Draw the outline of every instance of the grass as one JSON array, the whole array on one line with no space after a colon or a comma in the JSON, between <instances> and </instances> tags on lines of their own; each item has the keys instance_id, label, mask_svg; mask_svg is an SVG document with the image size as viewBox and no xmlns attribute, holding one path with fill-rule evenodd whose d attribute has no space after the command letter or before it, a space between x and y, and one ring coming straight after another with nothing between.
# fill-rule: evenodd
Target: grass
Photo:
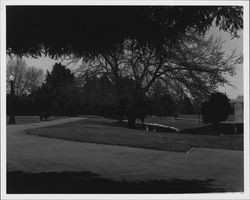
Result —
<instances>
[{"instance_id":1,"label":"grass","mask_svg":"<svg viewBox=\"0 0 250 200\"><path fill-rule=\"evenodd\" d=\"M214 180L194 180L196 179L188 180L179 179L161 180L144 180L131 182L125 181L116 181L100 177L98 175L88 172L65 172L57 173L53 172L33 174L19 171L7 172L7 193L10 194L76 194L123 194L127 193L136 194L141 194L145 193L150 194L162 193L160 194L173 193L198 193L221 192L225 192L224 190L213 185Z\"/></svg>"},{"instance_id":2,"label":"grass","mask_svg":"<svg viewBox=\"0 0 250 200\"><path fill-rule=\"evenodd\" d=\"M36 123L41 122L40 119L40 117L38 116L15 116L16 125L17 124L25 124ZM59 119L65 118L63 117L58 117L50 116L52 117L48 117L48 121ZM6 120L8 124L8 121L9 117L8 116Z\"/></svg>"},{"instance_id":3,"label":"grass","mask_svg":"<svg viewBox=\"0 0 250 200\"><path fill-rule=\"evenodd\" d=\"M42 136L46 137L63 139L76 141L93 143L117 145L133 147L152 149L165 151L186 152L193 147L201 147L225 149L239 150L243 150L243 135L225 135L221 136L213 135L204 135L182 134L171 133L155 132L149 132L113 126L112 124L112 120L102 118L98 119L92 118L54 126L42 128L31 129L26 131L27 134ZM182 120L177 120L173 123L179 123L182 127ZM193 121L189 121L190 125Z\"/></svg>"}]
</instances>

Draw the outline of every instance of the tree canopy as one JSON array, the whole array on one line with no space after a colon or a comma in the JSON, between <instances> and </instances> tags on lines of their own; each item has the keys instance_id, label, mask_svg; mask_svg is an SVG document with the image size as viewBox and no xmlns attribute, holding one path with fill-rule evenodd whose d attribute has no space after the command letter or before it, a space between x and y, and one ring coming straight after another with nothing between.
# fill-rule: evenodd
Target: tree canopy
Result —
<instances>
[{"instance_id":1,"label":"tree canopy","mask_svg":"<svg viewBox=\"0 0 250 200\"><path fill-rule=\"evenodd\" d=\"M214 23L221 29L228 32L233 36L237 36L237 31L243 28L243 6L7 6L7 53L10 54L33 56L39 56L43 53L52 57L56 57L64 55L72 55L80 57L84 55L91 55L112 49L116 44L124 41L124 39L135 39L140 43L144 44L149 42L159 47L164 44L178 41L186 32L191 30L202 33L209 29Z\"/></svg>"}]
</instances>

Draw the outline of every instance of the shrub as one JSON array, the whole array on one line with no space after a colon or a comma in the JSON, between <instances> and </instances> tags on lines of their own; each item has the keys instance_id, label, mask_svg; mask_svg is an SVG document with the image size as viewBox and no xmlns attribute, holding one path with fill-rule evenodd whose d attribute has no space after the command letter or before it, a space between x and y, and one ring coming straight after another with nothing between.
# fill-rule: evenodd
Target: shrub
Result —
<instances>
[{"instance_id":1,"label":"shrub","mask_svg":"<svg viewBox=\"0 0 250 200\"><path fill-rule=\"evenodd\" d=\"M216 124L223 121L226 121L228 117L231 112L231 108L230 101L226 95L226 94L221 93L217 92L211 94L208 101L204 102L202 105L202 114L203 122L206 123L211 123Z\"/></svg>"}]
</instances>

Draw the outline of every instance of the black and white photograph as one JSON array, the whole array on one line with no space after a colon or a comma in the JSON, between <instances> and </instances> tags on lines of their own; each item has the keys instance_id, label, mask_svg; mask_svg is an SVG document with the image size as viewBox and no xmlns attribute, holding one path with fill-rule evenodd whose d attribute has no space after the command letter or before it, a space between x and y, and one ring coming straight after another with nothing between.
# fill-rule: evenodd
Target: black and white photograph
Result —
<instances>
[{"instance_id":1,"label":"black and white photograph","mask_svg":"<svg viewBox=\"0 0 250 200\"><path fill-rule=\"evenodd\" d=\"M249 199L249 26L249 1L189 1L167 2L139 1L85 2L60 4L56 1L35 4L1 0L1 199L103 199L117 199L121 198L136 199Z\"/></svg>"}]
</instances>

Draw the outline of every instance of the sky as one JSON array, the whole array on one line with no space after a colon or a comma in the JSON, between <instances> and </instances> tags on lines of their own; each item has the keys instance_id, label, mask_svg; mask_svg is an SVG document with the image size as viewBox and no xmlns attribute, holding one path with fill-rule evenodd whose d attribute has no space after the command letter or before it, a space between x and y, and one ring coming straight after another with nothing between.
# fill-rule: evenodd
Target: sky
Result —
<instances>
[{"instance_id":1,"label":"sky","mask_svg":"<svg viewBox=\"0 0 250 200\"><path fill-rule=\"evenodd\" d=\"M213 35L218 38L221 38L223 42L224 40L223 48L227 54L231 54L229 53L234 49L238 50L237 51L237 54L242 53L243 55L243 31L242 31L238 33L240 37L241 38L236 38L232 39L229 33L227 33L223 31L218 30L218 28L211 28L211 29L208 33L208 35ZM222 92L224 92L231 98L235 98L239 95L243 95L243 63L236 66L236 68L235 73L236 71L236 75L232 77L228 76L227 78L234 87L233 87L226 85L225 87L221 87L218 89Z\"/></svg>"},{"instance_id":2,"label":"sky","mask_svg":"<svg viewBox=\"0 0 250 200\"><path fill-rule=\"evenodd\" d=\"M230 36L230 34L223 31L221 31L216 28L213 27L208 31L207 36L213 35L217 38L219 37L224 41L223 48L224 49L226 53L230 53L233 49L236 49L238 53L243 53L243 31L239 32L239 34L240 38L236 38L232 39ZM226 85L223 87L219 87L219 91L224 92L228 95L228 97L233 99L237 97L238 95L242 95L243 93L243 64L239 64L241 65L236 66L236 75L233 77L227 77L227 78L234 87L228 86L230 85ZM28 66L34 66L43 69L45 74L47 70L51 70L53 66L56 62L60 62L63 60L54 60L44 56L36 59L28 57L23 57L26 61ZM67 66L71 69L77 67L77 65L72 65ZM67 65L68 61L64 61L62 64Z\"/></svg>"}]
</instances>

